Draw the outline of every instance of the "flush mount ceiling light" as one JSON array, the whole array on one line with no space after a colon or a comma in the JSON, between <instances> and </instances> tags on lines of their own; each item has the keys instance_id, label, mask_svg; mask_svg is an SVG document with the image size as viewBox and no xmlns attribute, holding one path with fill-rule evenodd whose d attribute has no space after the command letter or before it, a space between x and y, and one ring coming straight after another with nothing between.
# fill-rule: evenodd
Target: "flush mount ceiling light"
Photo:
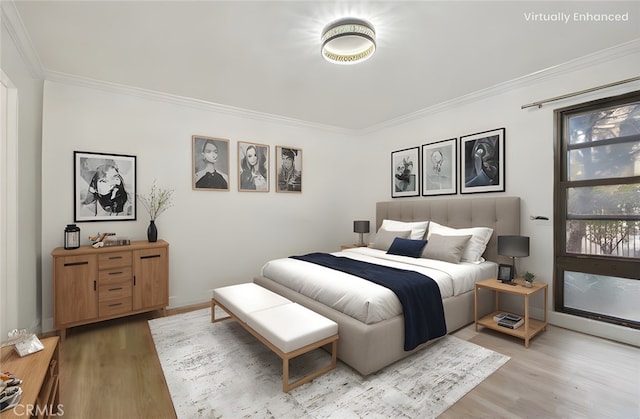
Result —
<instances>
[{"instance_id":1,"label":"flush mount ceiling light","mask_svg":"<svg viewBox=\"0 0 640 419\"><path fill-rule=\"evenodd\" d=\"M372 25L368 22L364 20L355 18L343 18L327 25L323 30L321 41L321 49L323 57L330 62L340 64L355 64L364 61L372 56L376 49L375 31Z\"/></svg>"}]
</instances>

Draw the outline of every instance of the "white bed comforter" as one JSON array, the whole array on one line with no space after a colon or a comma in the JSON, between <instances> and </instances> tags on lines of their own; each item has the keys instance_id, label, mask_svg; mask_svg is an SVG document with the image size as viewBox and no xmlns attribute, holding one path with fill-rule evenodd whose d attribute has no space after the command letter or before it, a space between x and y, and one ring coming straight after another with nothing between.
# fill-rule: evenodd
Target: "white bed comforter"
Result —
<instances>
[{"instance_id":1,"label":"white bed comforter","mask_svg":"<svg viewBox=\"0 0 640 419\"><path fill-rule=\"evenodd\" d=\"M311 263L291 258L282 258L267 262L262 269L262 275L284 286L324 304L367 324L376 323L396 316L402 313L402 306L395 293L387 288L355 276ZM479 264L467 263L454 264L437 260L390 255L383 251L370 248L355 248L333 253L336 256L346 257L372 263L419 272L431 278L438 284L443 299L472 290L476 281L497 276L497 265L492 262L484 262Z\"/></svg>"}]
</instances>

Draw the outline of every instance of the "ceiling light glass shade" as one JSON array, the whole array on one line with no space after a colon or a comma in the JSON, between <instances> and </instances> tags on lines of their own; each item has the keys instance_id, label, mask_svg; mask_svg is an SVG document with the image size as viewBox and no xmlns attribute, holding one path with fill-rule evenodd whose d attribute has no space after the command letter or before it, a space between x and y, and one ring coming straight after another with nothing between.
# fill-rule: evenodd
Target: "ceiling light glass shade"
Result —
<instances>
[{"instance_id":1,"label":"ceiling light glass shade","mask_svg":"<svg viewBox=\"0 0 640 419\"><path fill-rule=\"evenodd\" d=\"M352 18L344 18L329 24L323 29L321 41L321 49L323 57L330 62L340 64L355 64L363 61L371 57L374 53L376 49L376 44L375 31L372 25L368 22L360 19Z\"/></svg>"}]
</instances>

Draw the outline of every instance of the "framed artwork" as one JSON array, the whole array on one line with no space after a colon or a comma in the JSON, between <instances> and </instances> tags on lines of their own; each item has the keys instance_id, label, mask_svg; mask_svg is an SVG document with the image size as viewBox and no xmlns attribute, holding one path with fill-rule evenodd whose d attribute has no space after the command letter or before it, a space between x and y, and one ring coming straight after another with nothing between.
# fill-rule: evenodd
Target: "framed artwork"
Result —
<instances>
[{"instance_id":1,"label":"framed artwork","mask_svg":"<svg viewBox=\"0 0 640 419\"><path fill-rule=\"evenodd\" d=\"M419 147L405 149L391 152L391 162L392 198L400 197L420 196L419 184L420 178L419 174L420 162L420 158Z\"/></svg>"},{"instance_id":2,"label":"framed artwork","mask_svg":"<svg viewBox=\"0 0 640 419\"><path fill-rule=\"evenodd\" d=\"M276 146L276 163L277 173L276 192L302 193L302 149L283 146Z\"/></svg>"},{"instance_id":3,"label":"framed artwork","mask_svg":"<svg viewBox=\"0 0 640 419\"><path fill-rule=\"evenodd\" d=\"M270 190L269 185L269 145L245 142L238 142L238 173L239 183L238 185L239 191L256 192L267 192Z\"/></svg>"},{"instance_id":4,"label":"framed artwork","mask_svg":"<svg viewBox=\"0 0 640 419\"><path fill-rule=\"evenodd\" d=\"M127 155L85 152L74 151L74 222L136 220L136 157Z\"/></svg>"},{"instance_id":5,"label":"framed artwork","mask_svg":"<svg viewBox=\"0 0 640 419\"><path fill-rule=\"evenodd\" d=\"M229 141L225 139L214 138L194 135L192 138L192 190L215 191L229 191Z\"/></svg>"},{"instance_id":6,"label":"framed artwork","mask_svg":"<svg viewBox=\"0 0 640 419\"><path fill-rule=\"evenodd\" d=\"M505 192L505 127L460 137L461 163L461 193L496 192Z\"/></svg>"},{"instance_id":7,"label":"framed artwork","mask_svg":"<svg viewBox=\"0 0 640 419\"><path fill-rule=\"evenodd\" d=\"M422 185L423 187L422 194L424 196L457 194L457 138L453 138L446 140L422 145Z\"/></svg>"},{"instance_id":8,"label":"framed artwork","mask_svg":"<svg viewBox=\"0 0 640 419\"><path fill-rule=\"evenodd\" d=\"M499 264L498 276L498 280L502 282L511 282L513 279L513 266L508 264Z\"/></svg>"}]
</instances>

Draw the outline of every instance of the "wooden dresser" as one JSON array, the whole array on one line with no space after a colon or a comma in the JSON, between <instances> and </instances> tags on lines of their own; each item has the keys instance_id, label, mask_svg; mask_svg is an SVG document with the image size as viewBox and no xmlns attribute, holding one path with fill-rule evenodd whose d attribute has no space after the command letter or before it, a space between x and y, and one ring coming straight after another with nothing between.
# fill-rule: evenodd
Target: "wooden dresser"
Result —
<instances>
[{"instance_id":1,"label":"wooden dresser","mask_svg":"<svg viewBox=\"0 0 640 419\"><path fill-rule=\"evenodd\" d=\"M64 411L59 395L59 338L56 336L42 339L44 349L40 351L20 358L13 347L2 348L1 356L2 371L8 371L22 380L21 388L23 392L19 404L12 409L0 413L0 419L19 417L26 418L31 417L44 418L62 415Z\"/></svg>"},{"instance_id":2,"label":"wooden dresser","mask_svg":"<svg viewBox=\"0 0 640 419\"><path fill-rule=\"evenodd\" d=\"M54 327L60 331L60 337L64 340L67 328L159 309L164 311L168 303L168 252L169 244L162 240L152 243L145 241L134 241L129 245L98 248L83 246L77 249L67 250L61 247L52 251L53 265Z\"/></svg>"}]
</instances>

